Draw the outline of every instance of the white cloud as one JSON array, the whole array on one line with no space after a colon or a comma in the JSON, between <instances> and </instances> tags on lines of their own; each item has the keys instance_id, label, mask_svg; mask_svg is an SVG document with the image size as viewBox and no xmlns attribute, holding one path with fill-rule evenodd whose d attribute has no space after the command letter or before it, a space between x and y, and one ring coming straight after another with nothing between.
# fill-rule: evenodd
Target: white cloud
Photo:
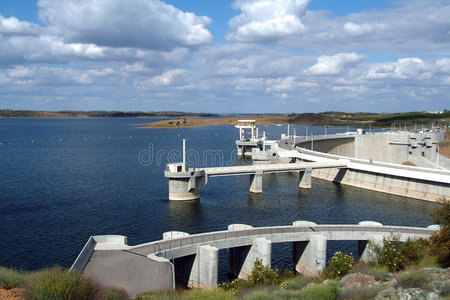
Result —
<instances>
[{"instance_id":1,"label":"white cloud","mask_svg":"<svg viewBox=\"0 0 450 300\"><path fill-rule=\"evenodd\" d=\"M191 74L187 70L181 69L173 69L175 70L170 70L160 75L152 77L153 78L143 81L135 81L134 86L139 90L146 90L155 88L157 89L162 87L166 87L187 88L190 82Z\"/></svg>"},{"instance_id":2,"label":"white cloud","mask_svg":"<svg viewBox=\"0 0 450 300\"><path fill-rule=\"evenodd\" d=\"M429 54L448 55L450 47L450 2L441 0L411 0L394 2L393 7L379 10L375 9L358 12L342 16L336 16L327 11L315 11L307 10L301 18L303 30L279 40L280 44L309 50L318 51L324 54L328 53L357 51L364 50L398 54L403 55L411 55L418 52L423 52ZM249 37L246 41L253 41ZM258 42L263 42L263 40L254 40Z\"/></svg>"},{"instance_id":3,"label":"white cloud","mask_svg":"<svg viewBox=\"0 0 450 300\"><path fill-rule=\"evenodd\" d=\"M445 68L450 68L450 60L446 59L440 59L436 61L425 61L419 58L414 57L412 58L403 58L394 63L384 63L376 64L370 67L365 74L365 78L370 79L389 79L387 78L405 80L426 80L438 74L439 72L446 71Z\"/></svg>"},{"instance_id":4,"label":"white cloud","mask_svg":"<svg viewBox=\"0 0 450 300\"><path fill-rule=\"evenodd\" d=\"M193 46L211 42L213 36L205 27L212 22L210 18L197 16L192 13L185 13L174 7L158 0L135 0L131 2L119 0L38 0L39 14L42 21L46 23L53 34L63 37L66 42L71 43L93 44L106 47L134 47L167 51L179 47Z\"/></svg>"},{"instance_id":5,"label":"white cloud","mask_svg":"<svg viewBox=\"0 0 450 300\"><path fill-rule=\"evenodd\" d=\"M292 35L301 33L304 28L301 19L305 12L307 5L310 0L236 0L233 4L233 8L241 10L241 14L231 19L229 23L231 31L226 34L226 39L242 42L273 42L281 38L287 37Z\"/></svg>"},{"instance_id":6,"label":"white cloud","mask_svg":"<svg viewBox=\"0 0 450 300\"><path fill-rule=\"evenodd\" d=\"M39 33L39 26L36 25L29 22L19 21L17 18L13 17L7 18L3 17L0 13L0 34L3 35L21 35L25 36L34 35L38 35Z\"/></svg>"},{"instance_id":7,"label":"white cloud","mask_svg":"<svg viewBox=\"0 0 450 300\"><path fill-rule=\"evenodd\" d=\"M35 74L35 68L29 68L22 66L16 66L15 68L7 70L7 73L9 77L16 78L32 78Z\"/></svg>"},{"instance_id":8,"label":"white cloud","mask_svg":"<svg viewBox=\"0 0 450 300\"><path fill-rule=\"evenodd\" d=\"M352 52L354 53L340 53L333 56L328 56L324 55L319 57L316 64L305 70L305 73L311 75L337 75L343 73L347 68L352 67L356 65L366 59L366 57L362 55Z\"/></svg>"}]
</instances>

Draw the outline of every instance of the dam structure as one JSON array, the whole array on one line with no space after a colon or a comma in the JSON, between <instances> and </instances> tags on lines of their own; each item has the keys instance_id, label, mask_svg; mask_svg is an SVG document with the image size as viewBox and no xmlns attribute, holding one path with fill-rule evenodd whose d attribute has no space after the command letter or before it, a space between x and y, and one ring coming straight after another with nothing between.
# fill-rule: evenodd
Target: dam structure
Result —
<instances>
[{"instance_id":1,"label":"dam structure","mask_svg":"<svg viewBox=\"0 0 450 300\"><path fill-rule=\"evenodd\" d=\"M297 221L288 226L258 227L242 224L233 224L228 226L227 230L190 235L184 232L175 231L163 233L163 240L132 246L128 245L126 236L113 235L91 236L70 268L96 280L100 285L124 289L130 296L149 291L158 291L175 289L176 287L213 288L218 285L218 271L219 249L227 249L228 271L240 278L247 278L251 273L256 259L260 259L264 265L271 265L273 243L292 243L292 266L298 272L308 276L316 276L325 268L327 241L358 241L358 258L367 261L373 254L370 247L366 247L368 240L380 245L384 238L389 240L396 236L402 242L408 239L427 238L440 227L433 225L424 228L416 227L384 226L378 222L364 221L356 225L321 225L306 221Z\"/></svg>"},{"instance_id":2,"label":"dam structure","mask_svg":"<svg viewBox=\"0 0 450 300\"><path fill-rule=\"evenodd\" d=\"M253 120L241 120L245 125L236 125L240 131L240 139L236 142L243 152L246 148L240 144L246 128L251 128L251 140L256 144L251 147L251 155L253 159L253 165L215 167L205 168L187 168L184 154L182 163L167 164L164 174L169 180L169 200L179 201L199 199L201 190L211 177L248 175L250 179L250 193L263 193L263 175L267 173L299 172L299 188L311 188L311 176L341 184L412 198L435 202L450 196L450 160L438 154L438 143L445 139L445 132L439 130L418 132L386 132L367 135L361 128L355 132L327 135L294 136L283 134L279 141L267 141L264 134L263 139L257 140L258 130ZM271 148L266 151L266 144Z\"/></svg>"},{"instance_id":3,"label":"dam structure","mask_svg":"<svg viewBox=\"0 0 450 300\"><path fill-rule=\"evenodd\" d=\"M422 200L436 202L450 195L450 160L438 154L438 142L445 139L445 132L394 132L365 135L361 132L331 135L323 135L307 137L296 137L289 139L283 139L278 142L278 151L279 161L302 162L310 162L347 160L347 168L319 170L312 170L312 176L337 183Z\"/></svg>"}]
</instances>

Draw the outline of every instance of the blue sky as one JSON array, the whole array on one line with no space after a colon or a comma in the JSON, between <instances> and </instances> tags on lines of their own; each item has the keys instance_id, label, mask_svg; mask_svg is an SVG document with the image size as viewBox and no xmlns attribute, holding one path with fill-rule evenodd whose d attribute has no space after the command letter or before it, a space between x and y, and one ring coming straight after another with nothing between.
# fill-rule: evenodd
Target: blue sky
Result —
<instances>
[{"instance_id":1,"label":"blue sky","mask_svg":"<svg viewBox=\"0 0 450 300\"><path fill-rule=\"evenodd\" d=\"M0 108L46 110L126 110L153 111L168 110L228 113L275 113L337 111L394 112L449 109L450 89L450 3L446 0L372 0L368 1L294 0L237 0L233 1L179 0L38 0L0 1Z\"/></svg>"}]
</instances>

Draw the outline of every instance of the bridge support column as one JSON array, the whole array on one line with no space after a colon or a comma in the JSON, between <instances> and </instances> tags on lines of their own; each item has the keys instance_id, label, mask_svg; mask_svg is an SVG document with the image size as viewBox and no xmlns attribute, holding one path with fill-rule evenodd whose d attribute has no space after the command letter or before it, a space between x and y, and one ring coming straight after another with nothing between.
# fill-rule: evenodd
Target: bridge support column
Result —
<instances>
[{"instance_id":1,"label":"bridge support column","mask_svg":"<svg viewBox=\"0 0 450 300\"><path fill-rule=\"evenodd\" d=\"M174 164L168 164L165 171L165 177L169 178L169 200L194 200L200 198L200 190L206 185L207 181L207 176L203 170L195 171L197 170L190 168L184 171L182 164L178 163Z\"/></svg>"},{"instance_id":2,"label":"bridge support column","mask_svg":"<svg viewBox=\"0 0 450 300\"><path fill-rule=\"evenodd\" d=\"M264 266L268 265L269 267L271 264L271 241L265 238L254 238L252 246L246 246L231 248L230 247L228 251L229 261L229 272L233 274L239 278L246 279L250 276L253 269L256 258L261 259Z\"/></svg>"},{"instance_id":3,"label":"bridge support column","mask_svg":"<svg viewBox=\"0 0 450 300\"><path fill-rule=\"evenodd\" d=\"M251 174L250 177L251 184L250 188L250 192L253 193L262 193L262 177L263 173L259 171L254 174Z\"/></svg>"},{"instance_id":4,"label":"bridge support column","mask_svg":"<svg viewBox=\"0 0 450 300\"><path fill-rule=\"evenodd\" d=\"M299 174L299 187L302 188L311 188L311 178L312 170L311 168L307 168L303 171L300 171Z\"/></svg>"},{"instance_id":5,"label":"bridge support column","mask_svg":"<svg viewBox=\"0 0 450 300\"><path fill-rule=\"evenodd\" d=\"M376 255L369 245L367 240L360 240L358 243L358 255L362 261L367 262L374 259ZM376 245L380 245L379 246L383 244L383 236L378 234L373 234L369 240Z\"/></svg>"},{"instance_id":6,"label":"bridge support column","mask_svg":"<svg viewBox=\"0 0 450 300\"><path fill-rule=\"evenodd\" d=\"M218 283L218 249L214 247L207 245L197 247L197 253L195 256L189 278L188 287L193 288L197 288L206 289L215 288Z\"/></svg>"},{"instance_id":7,"label":"bridge support column","mask_svg":"<svg viewBox=\"0 0 450 300\"><path fill-rule=\"evenodd\" d=\"M325 268L326 264L326 249L327 239L323 234L319 233L312 233L309 241L293 242L293 260L295 268L297 272L309 277L313 277L318 276L321 271Z\"/></svg>"}]
</instances>

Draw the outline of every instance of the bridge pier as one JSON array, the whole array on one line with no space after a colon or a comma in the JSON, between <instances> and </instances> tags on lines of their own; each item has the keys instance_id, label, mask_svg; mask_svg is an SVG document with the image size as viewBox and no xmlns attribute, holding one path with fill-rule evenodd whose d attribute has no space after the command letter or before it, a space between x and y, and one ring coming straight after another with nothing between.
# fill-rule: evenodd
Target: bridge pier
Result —
<instances>
[{"instance_id":1,"label":"bridge pier","mask_svg":"<svg viewBox=\"0 0 450 300\"><path fill-rule=\"evenodd\" d=\"M312 169L310 168L306 168L306 169L299 172L299 187L301 188L305 188L310 189L311 187L311 179Z\"/></svg>"},{"instance_id":2,"label":"bridge pier","mask_svg":"<svg viewBox=\"0 0 450 300\"><path fill-rule=\"evenodd\" d=\"M193 255L190 255L174 259L175 276L177 283L183 287L206 289L215 288L218 283L218 249L209 245L197 246L197 253Z\"/></svg>"},{"instance_id":3,"label":"bridge pier","mask_svg":"<svg viewBox=\"0 0 450 300\"><path fill-rule=\"evenodd\" d=\"M368 262L374 258L376 254L375 254L373 250L369 247L368 240L362 240L358 241L358 257L359 255L361 261ZM383 236L378 234L373 234L369 240L376 245L381 246L382 246L383 242Z\"/></svg>"},{"instance_id":4,"label":"bridge pier","mask_svg":"<svg viewBox=\"0 0 450 300\"><path fill-rule=\"evenodd\" d=\"M243 246L239 247L229 248L228 252L229 266L229 272L233 274L239 278L246 279L251 275L254 265L256 258L261 259L264 266L268 265L269 267L271 264L271 241L265 238L254 238L252 245L248 246Z\"/></svg>"},{"instance_id":5,"label":"bridge pier","mask_svg":"<svg viewBox=\"0 0 450 300\"><path fill-rule=\"evenodd\" d=\"M383 236L379 234L372 234L369 238L368 240L359 240L358 243L358 256L362 261L367 262L374 258L375 254L372 249L368 246L368 242L369 240L376 245L382 245L383 243ZM383 225L384 224L378 222L372 221L362 221L357 224L360 226L378 226L382 227Z\"/></svg>"},{"instance_id":6,"label":"bridge pier","mask_svg":"<svg viewBox=\"0 0 450 300\"><path fill-rule=\"evenodd\" d=\"M326 264L326 249L327 239L323 234L319 233L312 233L310 237L309 241L301 241L293 243L293 264L297 272L309 277L314 277L318 276L321 271L325 268Z\"/></svg>"},{"instance_id":7,"label":"bridge pier","mask_svg":"<svg viewBox=\"0 0 450 300\"><path fill-rule=\"evenodd\" d=\"M200 191L204 186L207 182L207 177L204 170L200 170L196 171L193 167L183 171L183 164L177 163L175 164L168 164L165 171L165 177L169 177L169 200L174 200L178 201L183 200L195 200L200 198Z\"/></svg>"},{"instance_id":8,"label":"bridge pier","mask_svg":"<svg viewBox=\"0 0 450 300\"><path fill-rule=\"evenodd\" d=\"M250 177L251 184L250 188L250 192L253 193L262 193L262 180L263 172L259 171L258 171L254 173L256 174L251 174Z\"/></svg>"}]
</instances>

